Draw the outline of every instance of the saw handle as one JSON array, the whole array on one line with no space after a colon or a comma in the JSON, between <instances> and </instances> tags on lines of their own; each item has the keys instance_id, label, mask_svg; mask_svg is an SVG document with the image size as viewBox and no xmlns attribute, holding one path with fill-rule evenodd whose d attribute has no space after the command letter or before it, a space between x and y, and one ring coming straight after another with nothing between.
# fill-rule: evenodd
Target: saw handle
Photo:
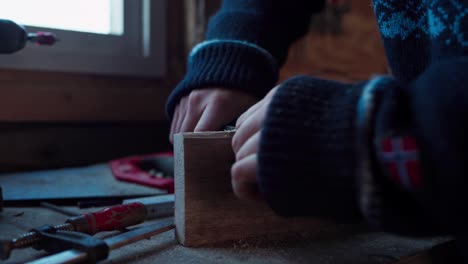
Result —
<instances>
[{"instance_id":1,"label":"saw handle","mask_svg":"<svg viewBox=\"0 0 468 264\"><path fill-rule=\"evenodd\" d=\"M134 203L110 207L97 212L85 214L68 219L66 222L74 226L75 231L90 234L94 234L105 231L113 231L118 230L141 223L147 218L147 211L144 204L137 202Z\"/></svg>"}]
</instances>

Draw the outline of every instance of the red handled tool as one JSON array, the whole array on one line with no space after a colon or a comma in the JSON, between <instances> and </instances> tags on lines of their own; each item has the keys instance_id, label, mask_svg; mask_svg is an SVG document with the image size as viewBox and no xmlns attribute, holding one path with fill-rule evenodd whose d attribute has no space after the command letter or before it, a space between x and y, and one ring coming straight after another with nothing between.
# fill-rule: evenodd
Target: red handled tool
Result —
<instances>
[{"instance_id":1,"label":"red handled tool","mask_svg":"<svg viewBox=\"0 0 468 264\"><path fill-rule=\"evenodd\" d=\"M97 212L84 214L70 218L63 224L58 225L48 228L53 230L54 233L58 231L71 231L89 234L90 235L105 231L111 231L118 230L141 223L146 219L147 215L146 205L139 203L131 203L107 208ZM0 259L7 259L13 249L25 248L33 246L40 242L43 237L38 230L32 230L32 231L12 240L4 240L0 241Z\"/></svg>"}]
</instances>

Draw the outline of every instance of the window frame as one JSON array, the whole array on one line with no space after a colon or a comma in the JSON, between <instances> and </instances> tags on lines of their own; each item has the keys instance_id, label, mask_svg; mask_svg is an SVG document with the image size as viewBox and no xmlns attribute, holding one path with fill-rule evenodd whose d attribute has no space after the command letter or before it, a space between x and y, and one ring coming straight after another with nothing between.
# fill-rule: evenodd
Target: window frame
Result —
<instances>
[{"instance_id":1,"label":"window frame","mask_svg":"<svg viewBox=\"0 0 468 264\"><path fill-rule=\"evenodd\" d=\"M37 46L28 44L26 48L14 54L0 54L0 69L7 69L34 70L45 71L87 73L110 75L119 75L145 77L162 77L166 75L166 32L167 24L166 19L167 5L166 0L124 0L124 34L120 36L99 34L64 30L26 26L27 32L44 31L53 31L61 41L56 46L50 47Z\"/></svg>"}]
</instances>

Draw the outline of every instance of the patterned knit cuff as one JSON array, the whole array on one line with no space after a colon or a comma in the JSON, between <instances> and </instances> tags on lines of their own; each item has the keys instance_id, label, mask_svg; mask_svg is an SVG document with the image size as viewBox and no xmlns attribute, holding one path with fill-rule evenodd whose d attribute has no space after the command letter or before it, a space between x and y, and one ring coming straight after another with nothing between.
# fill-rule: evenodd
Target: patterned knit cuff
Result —
<instances>
[{"instance_id":1,"label":"patterned knit cuff","mask_svg":"<svg viewBox=\"0 0 468 264\"><path fill-rule=\"evenodd\" d=\"M356 105L362 90L362 86L345 84L303 76L291 79L282 84L273 98L268 111L262 132L258 160L259 164L258 179L260 190L271 207L277 214L285 216L312 216L329 217L337 219L359 218L358 199L355 171L356 164L355 147L355 127Z\"/></svg>"},{"instance_id":2,"label":"patterned knit cuff","mask_svg":"<svg viewBox=\"0 0 468 264\"><path fill-rule=\"evenodd\" d=\"M188 70L182 82L177 86L169 97L166 106L166 112L169 118L172 119L175 108L182 97L189 94L192 90L206 88L216 87L230 89L235 89L247 92L261 99L277 82L279 68L276 61L272 55L265 50L254 44L246 42L231 40L211 40L200 44L193 49L188 61Z\"/></svg>"}]
</instances>

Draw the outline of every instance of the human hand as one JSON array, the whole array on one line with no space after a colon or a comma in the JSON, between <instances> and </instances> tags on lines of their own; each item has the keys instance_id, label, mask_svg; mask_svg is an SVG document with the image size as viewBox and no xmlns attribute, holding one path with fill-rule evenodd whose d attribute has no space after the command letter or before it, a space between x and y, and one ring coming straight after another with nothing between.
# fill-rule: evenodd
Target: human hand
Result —
<instances>
[{"instance_id":1,"label":"human hand","mask_svg":"<svg viewBox=\"0 0 468 264\"><path fill-rule=\"evenodd\" d=\"M231 169L231 181L234 192L240 199L257 200L261 199L257 183L257 154L259 146L260 136L261 131L265 117L266 112L273 96L277 89L275 86L261 101L254 105L238 118L236 125L236 129L237 129L232 141L232 146L235 154L236 160Z\"/></svg>"},{"instance_id":2,"label":"human hand","mask_svg":"<svg viewBox=\"0 0 468 264\"><path fill-rule=\"evenodd\" d=\"M192 91L189 95L182 98L175 110L171 126L169 138L172 144L173 140L173 135L177 133L194 131L197 132L218 130L228 123L232 121L257 101L256 98L242 91L218 88L206 88Z\"/></svg>"}]
</instances>

